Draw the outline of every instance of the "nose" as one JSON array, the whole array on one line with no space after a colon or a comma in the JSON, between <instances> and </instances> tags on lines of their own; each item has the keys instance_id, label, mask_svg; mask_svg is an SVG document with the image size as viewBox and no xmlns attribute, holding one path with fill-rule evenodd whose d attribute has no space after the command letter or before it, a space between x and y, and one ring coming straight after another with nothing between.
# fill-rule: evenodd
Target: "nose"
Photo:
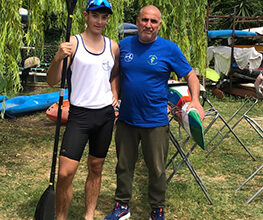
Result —
<instances>
[{"instance_id":1,"label":"nose","mask_svg":"<svg viewBox=\"0 0 263 220\"><path fill-rule=\"evenodd\" d=\"M152 27L151 26L151 21L149 20L147 21L145 26L148 28Z\"/></svg>"},{"instance_id":2,"label":"nose","mask_svg":"<svg viewBox=\"0 0 263 220\"><path fill-rule=\"evenodd\" d=\"M99 16L97 19L98 24L101 24L102 22L102 18Z\"/></svg>"}]
</instances>

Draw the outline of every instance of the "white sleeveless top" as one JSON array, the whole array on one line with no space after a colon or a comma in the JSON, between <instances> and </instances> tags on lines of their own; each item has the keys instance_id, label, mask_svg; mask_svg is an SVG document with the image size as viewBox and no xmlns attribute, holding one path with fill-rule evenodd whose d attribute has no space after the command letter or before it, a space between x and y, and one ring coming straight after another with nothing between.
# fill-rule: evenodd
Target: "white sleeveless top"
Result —
<instances>
[{"instance_id":1,"label":"white sleeveless top","mask_svg":"<svg viewBox=\"0 0 263 220\"><path fill-rule=\"evenodd\" d=\"M71 74L69 78L70 103L75 106L83 107L93 109L98 109L112 104L112 94L110 82L111 71L114 65L114 60L111 51L111 43L109 38L104 37L104 48L103 52L99 54L95 54L87 50L81 35L76 35L77 41L77 45L76 49L70 69L71 69Z\"/></svg>"}]
</instances>

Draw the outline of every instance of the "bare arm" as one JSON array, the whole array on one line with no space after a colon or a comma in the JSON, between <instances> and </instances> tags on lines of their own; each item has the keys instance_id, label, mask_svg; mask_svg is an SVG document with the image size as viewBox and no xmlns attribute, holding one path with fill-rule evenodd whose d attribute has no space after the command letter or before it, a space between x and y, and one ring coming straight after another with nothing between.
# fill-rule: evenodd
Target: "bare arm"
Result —
<instances>
[{"instance_id":1,"label":"bare arm","mask_svg":"<svg viewBox=\"0 0 263 220\"><path fill-rule=\"evenodd\" d=\"M201 120L203 120L205 114L203 108L200 103L199 99L200 93L200 85L199 80L196 75L196 73L192 69L185 77L185 79L188 83L189 88L191 93L192 99L188 107L189 110L192 107L197 109L199 113Z\"/></svg>"},{"instance_id":2,"label":"bare arm","mask_svg":"<svg viewBox=\"0 0 263 220\"><path fill-rule=\"evenodd\" d=\"M116 107L118 103L118 99L120 87L120 76L119 63L119 59L120 53L118 44L116 42L112 41L112 51L114 55L115 64L114 65L111 72L111 87L113 95L113 100L112 104L115 108Z\"/></svg>"},{"instance_id":3,"label":"bare arm","mask_svg":"<svg viewBox=\"0 0 263 220\"><path fill-rule=\"evenodd\" d=\"M71 37L70 40L70 42L65 42L61 43L55 55L49 68L47 72L47 81L50 86L54 86L60 82L62 75L63 61L65 57L68 57L68 63L67 67L69 66L70 62L75 51L76 45L77 44L76 39L75 37Z\"/></svg>"}]
</instances>

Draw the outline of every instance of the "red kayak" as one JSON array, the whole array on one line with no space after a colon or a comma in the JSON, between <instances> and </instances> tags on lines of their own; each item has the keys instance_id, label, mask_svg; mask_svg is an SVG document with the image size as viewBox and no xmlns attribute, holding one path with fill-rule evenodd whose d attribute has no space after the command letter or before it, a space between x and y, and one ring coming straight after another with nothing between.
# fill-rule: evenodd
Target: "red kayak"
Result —
<instances>
[{"instance_id":1,"label":"red kayak","mask_svg":"<svg viewBox=\"0 0 263 220\"><path fill-rule=\"evenodd\" d=\"M56 122L57 118L58 108L58 103L55 103L53 104L47 109L46 114L49 119ZM63 106L62 110L61 123L63 123L63 124L67 123L69 111L69 107L70 105L69 100L63 100Z\"/></svg>"},{"instance_id":2,"label":"red kayak","mask_svg":"<svg viewBox=\"0 0 263 220\"><path fill-rule=\"evenodd\" d=\"M55 122L56 122L57 118L58 106L58 102L53 104L46 110L46 114L49 119ZM68 119L69 111L70 104L68 99L64 100L63 99L63 104L62 113L61 122L62 124L66 124ZM119 113L118 111L115 111L115 117L117 118Z\"/></svg>"}]
</instances>

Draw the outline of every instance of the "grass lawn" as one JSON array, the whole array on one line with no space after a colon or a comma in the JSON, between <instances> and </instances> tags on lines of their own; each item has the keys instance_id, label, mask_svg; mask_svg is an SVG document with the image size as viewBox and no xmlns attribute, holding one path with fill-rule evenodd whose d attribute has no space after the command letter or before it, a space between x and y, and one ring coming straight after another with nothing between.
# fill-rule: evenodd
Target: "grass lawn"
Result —
<instances>
[{"instance_id":1,"label":"grass lawn","mask_svg":"<svg viewBox=\"0 0 263 220\"><path fill-rule=\"evenodd\" d=\"M262 138L251 128L247 122L243 119L234 130L255 157L257 161L253 161L233 135L229 134L207 159L206 155L219 139L212 142L205 151L199 147L195 148L189 159L205 185L214 204L211 206L185 164L179 170L168 184L167 193L166 220L184 219L263 219L263 194L258 195L249 205L245 202L259 189L263 186L263 170L245 186L240 191L236 191L239 185L247 179L263 162ZM20 117L14 120L0 120L0 219L33 219L35 208L41 195L48 185L54 140L55 124L47 119L45 111ZM114 202L114 193L116 185L115 169L116 161L114 139L113 139L104 167L101 192L98 201L95 219L101 219L112 210ZM130 204L132 220L145 220L149 218L150 207L147 202L147 172L141 153L136 166L134 181L133 199ZM86 151L74 180L74 194L68 219L75 220L83 219L84 205L84 185L87 172L86 160L87 156ZM238 107L243 103L244 99L232 97L227 97L222 100L216 99L208 92L208 97L224 118L228 120ZM261 100L248 115L258 118L258 122L263 128L263 104ZM205 137L207 142L223 124L218 119ZM171 131L178 137L178 125L175 121L171 123ZM175 153L175 148L171 143L169 158ZM186 152L194 142L189 141L184 148ZM170 165L167 170L167 175L173 171ZM204 127L208 124L210 119L204 119ZM231 126L241 116L237 115ZM62 126L62 134L66 126ZM185 132L181 131L184 139ZM180 160L180 156L178 156L176 160Z\"/></svg>"}]
</instances>

